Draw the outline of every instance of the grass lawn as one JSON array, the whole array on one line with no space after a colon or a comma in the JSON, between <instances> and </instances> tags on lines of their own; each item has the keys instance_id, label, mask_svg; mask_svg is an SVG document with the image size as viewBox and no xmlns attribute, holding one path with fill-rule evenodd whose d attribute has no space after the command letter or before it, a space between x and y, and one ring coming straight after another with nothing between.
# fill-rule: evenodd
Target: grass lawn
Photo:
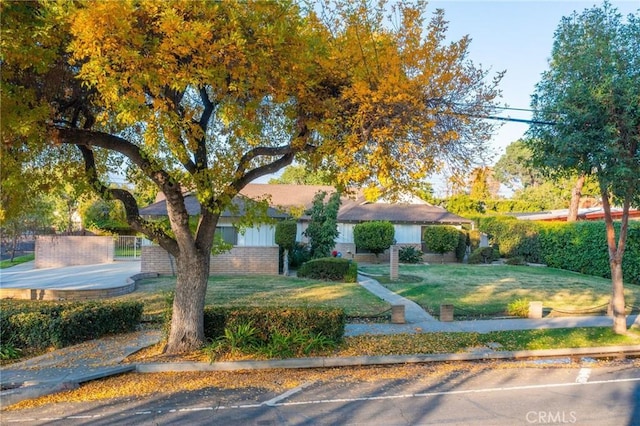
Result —
<instances>
[{"instance_id":1,"label":"grass lawn","mask_svg":"<svg viewBox=\"0 0 640 426\"><path fill-rule=\"evenodd\" d=\"M7 268L23 263L27 262L32 261L36 258L34 254L29 254L27 255L17 256L12 260L14 261L8 260L10 259L0 261L0 269L4 269Z\"/></svg>"},{"instance_id":2,"label":"grass lawn","mask_svg":"<svg viewBox=\"0 0 640 426\"><path fill-rule=\"evenodd\" d=\"M205 301L206 305L231 307L252 306L275 306L302 307L306 306L343 308L348 317L376 317L382 315L390 316L390 304L367 291L356 283L336 283L281 276L257 276L227 275L210 277ZM161 314L166 307L171 294L175 287L175 277L161 277L139 281L137 290L133 293L122 297L142 301L145 306L145 315L154 316Z\"/></svg>"},{"instance_id":3,"label":"grass lawn","mask_svg":"<svg viewBox=\"0 0 640 426\"><path fill-rule=\"evenodd\" d=\"M504 315L508 304L519 299L531 301L542 301L544 308L570 313L605 312L611 290L611 280L552 268L524 266L448 264L444 265L400 265L398 281L389 281L389 265L361 265L359 269L369 274L392 291L417 303L431 313L437 315L441 304L453 304L456 315L478 318ZM628 306L640 306L640 286L626 284L625 289L625 298Z\"/></svg>"}]
</instances>

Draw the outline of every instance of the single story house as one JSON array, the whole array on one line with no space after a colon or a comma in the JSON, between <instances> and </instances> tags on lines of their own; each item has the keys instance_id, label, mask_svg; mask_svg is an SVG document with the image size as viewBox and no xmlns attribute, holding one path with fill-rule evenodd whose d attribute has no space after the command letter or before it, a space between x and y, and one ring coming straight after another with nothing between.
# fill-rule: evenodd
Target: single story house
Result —
<instances>
[{"instance_id":1,"label":"single story house","mask_svg":"<svg viewBox=\"0 0 640 426\"><path fill-rule=\"evenodd\" d=\"M266 214L275 221L290 217L299 217L297 241L306 242L304 232L311 218L303 214L311 207L316 194L321 191L331 194L336 191L332 186L312 185L248 184L234 201L236 214L227 210L221 215L218 225L218 233L234 247L230 252L215 256L211 268L212 273L231 273L236 272L278 274L278 248L275 242L275 226L271 224L260 224L239 232L234 225L245 210L245 199L267 199L270 205ZM353 229L356 224L367 221L382 220L389 221L394 224L396 244L424 249L422 238L424 227L431 225L472 225L472 221L453 214L440 207L432 205L416 197L409 197L397 202L380 199L374 202L367 201L361 194L343 196L337 218L339 235L335 242L335 250L348 257L360 262L374 261L374 255L358 249L353 241ZM174 273L173 260L160 247L152 246L142 249L142 272ZM141 215L149 217L167 216L164 200L160 200L141 210ZM185 202L190 215L199 215L199 205L193 195L186 195ZM379 257L383 261L388 259L388 252ZM425 260L430 259L427 253Z\"/></svg>"}]
</instances>

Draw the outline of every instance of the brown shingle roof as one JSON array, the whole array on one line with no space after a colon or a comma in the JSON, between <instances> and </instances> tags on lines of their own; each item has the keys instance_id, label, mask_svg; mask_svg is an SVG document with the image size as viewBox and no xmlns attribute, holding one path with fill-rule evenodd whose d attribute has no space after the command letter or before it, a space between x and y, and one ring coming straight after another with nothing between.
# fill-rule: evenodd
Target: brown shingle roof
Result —
<instances>
[{"instance_id":1,"label":"brown shingle roof","mask_svg":"<svg viewBox=\"0 0 640 426\"><path fill-rule=\"evenodd\" d=\"M453 214L440 207L428 204L376 203L369 203L361 196L356 197L343 197L338 217L338 222L349 222L354 223L375 220L385 220L396 223L431 224L437 223L454 224L471 223L472 221ZM249 184L241 192L241 196L235 198L234 202L239 210L238 214L243 216L245 207L243 197L257 199L269 197L271 207L268 212L269 216L275 218L283 218L287 216L284 212L292 208L306 210L310 208L315 194L321 191L332 193L336 191L332 186L309 185ZM154 216L167 216L165 200L163 200L141 209L141 215ZM184 199L189 215L199 215L200 207L194 195L187 195ZM222 215L223 217L238 216L227 210ZM303 216L302 220L309 219Z\"/></svg>"}]
</instances>

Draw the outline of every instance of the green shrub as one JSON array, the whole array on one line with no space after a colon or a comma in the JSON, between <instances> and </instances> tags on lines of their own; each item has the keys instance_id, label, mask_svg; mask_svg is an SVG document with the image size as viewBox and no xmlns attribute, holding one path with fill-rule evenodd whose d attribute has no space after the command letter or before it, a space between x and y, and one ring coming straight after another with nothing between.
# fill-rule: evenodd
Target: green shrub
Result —
<instances>
[{"instance_id":1,"label":"green shrub","mask_svg":"<svg viewBox=\"0 0 640 426\"><path fill-rule=\"evenodd\" d=\"M492 247L479 247L473 251L469 257L469 263L471 264L490 263L496 259L496 250Z\"/></svg>"},{"instance_id":2,"label":"green shrub","mask_svg":"<svg viewBox=\"0 0 640 426\"><path fill-rule=\"evenodd\" d=\"M233 330L242 325L250 324L255 329L258 340L263 344L269 341L270 336L275 333L288 334L295 330L307 330L311 334L324 336L332 341L339 342L343 339L346 316L342 309L319 308L306 307L302 308L275 307L228 308L207 306L204 311L204 323L205 337L209 340L214 341L225 335L225 329Z\"/></svg>"},{"instance_id":3,"label":"green shrub","mask_svg":"<svg viewBox=\"0 0 640 426\"><path fill-rule=\"evenodd\" d=\"M308 261L311 260L311 252L309 246L303 243L296 243L294 246L289 259L291 267L296 268Z\"/></svg>"},{"instance_id":4,"label":"green shrub","mask_svg":"<svg viewBox=\"0 0 640 426\"><path fill-rule=\"evenodd\" d=\"M523 257L525 261L533 263L540 263L543 257L541 246L539 239L539 225L534 222L519 220L513 217L492 217L486 217L479 220L479 226L480 230L488 235L492 245L498 245L500 256L508 258L518 256Z\"/></svg>"},{"instance_id":5,"label":"green shrub","mask_svg":"<svg viewBox=\"0 0 640 426\"><path fill-rule=\"evenodd\" d=\"M135 330L141 320L143 305L139 302L124 301L120 302L54 302L13 301L0 303L0 339L4 342L10 342L18 348L30 348L41 350L52 346L57 347L62 347L88 340L98 338L108 334L127 332Z\"/></svg>"},{"instance_id":6,"label":"green shrub","mask_svg":"<svg viewBox=\"0 0 640 426\"><path fill-rule=\"evenodd\" d=\"M356 224L353 229L353 239L357 248L367 250L375 254L376 258L393 244L395 232L393 224L388 221L370 221Z\"/></svg>"},{"instance_id":7,"label":"green shrub","mask_svg":"<svg viewBox=\"0 0 640 426\"><path fill-rule=\"evenodd\" d=\"M578 272L589 275L600 276L607 278L611 277L607 244L606 239L605 225L603 221L581 221L568 223L549 223L539 224L540 242L543 254L543 262L549 266ZM626 248L623 259L623 276L625 283L640 284L640 223L632 222L629 225ZM616 238L619 236L620 224L615 222Z\"/></svg>"},{"instance_id":8,"label":"green shrub","mask_svg":"<svg viewBox=\"0 0 640 426\"><path fill-rule=\"evenodd\" d=\"M467 252L467 248L471 245L469 234L465 231L459 231L458 242L455 251L456 258L459 263L463 261Z\"/></svg>"},{"instance_id":9,"label":"green shrub","mask_svg":"<svg viewBox=\"0 0 640 426\"><path fill-rule=\"evenodd\" d=\"M399 260L401 263L414 264L423 263L423 252L420 250L412 246L404 246L399 249Z\"/></svg>"},{"instance_id":10,"label":"green shrub","mask_svg":"<svg viewBox=\"0 0 640 426\"><path fill-rule=\"evenodd\" d=\"M425 244L429 251L443 255L446 253L454 251L459 244L460 236L460 232L456 227L445 225L425 226L423 237Z\"/></svg>"},{"instance_id":11,"label":"green shrub","mask_svg":"<svg viewBox=\"0 0 640 426\"><path fill-rule=\"evenodd\" d=\"M296 274L300 277L309 278L332 281L338 281L345 282L345 280L353 275L353 270L352 261L347 259L341 258L327 257L325 258L313 259L301 265ZM357 271L357 263L355 267Z\"/></svg>"},{"instance_id":12,"label":"green shrub","mask_svg":"<svg viewBox=\"0 0 640 426\"><path fill-rule=\"evenodd\" d=\"M529 314L529 300L523 299L516 299L508 304L507 309L507 314L512 316L516 316L524 318L527 318Z\"/></svg>"},{"instance_id":13,"label":"green shrub","mask_svg":"<svg viewBox=\"0 0 640 426\"><path fill-rule=\"evenodd\" d=\"M508 265L525 265L526 263L523 257L521 256L513 256L515 257L508 258L505 263Z\"/></svg>"}]
</instances>

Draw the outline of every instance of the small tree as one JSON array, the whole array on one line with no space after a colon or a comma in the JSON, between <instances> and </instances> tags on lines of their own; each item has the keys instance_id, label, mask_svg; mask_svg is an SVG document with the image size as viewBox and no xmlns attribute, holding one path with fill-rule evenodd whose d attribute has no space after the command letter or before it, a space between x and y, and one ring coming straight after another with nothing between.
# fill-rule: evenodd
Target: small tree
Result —
<instances>
[{"instance_id":1,"label":"small tree","mask_svg":"<svg viewBox=\"0 0 640 426\"><path fill-rule=\"evenodd\" d=\"M385 221L371 221L369 222L360 223L355 226L353 231L354 237L354 242L356 246L362 249L368 250L376 255L376 258L394 243L394 228L391 222Z\"/></svg>"},{"instance_id":2,"label":"small tree","mask_svg":"<svg viewBox=\"0 0 640 426\"><path fill-rule=\"evenodd\" d=\"M339 236L339 232L337 228L337 216L340 204L340 192L332 193L325 205L324 200L327 194L324 191L320 191L315 195L310 213L311 219L307 228L303 234L309 239L309 243L312 258L328 257L335 244L335 239Z\"/></svg>"},{"instance_id":3,"label":"small tree","mask_svg":"<svg viewBox=\"0 0 640 426\"><path fill-rule=\"evenodd\" d=\"M423 238L428 249L433 252L438 253L442 255L442 263L444 263L444 254L455 250L459 241L459 230L451 226L429 226L425 228Z\"/></svg>"},{"instance_id":4,"label":"small tree","mask_svg":"<svg viewBox=\"0 0 640 426\"><path fill-rule=\"evenodd\" d=\"M283 273L285 276L289 274L289 250L293 250L296 240L297 224L295 220L285 220L280 222L276 225L275 236L275 242L282 248L284 253L283 258Z\"/></svg>"}]
</instances>

